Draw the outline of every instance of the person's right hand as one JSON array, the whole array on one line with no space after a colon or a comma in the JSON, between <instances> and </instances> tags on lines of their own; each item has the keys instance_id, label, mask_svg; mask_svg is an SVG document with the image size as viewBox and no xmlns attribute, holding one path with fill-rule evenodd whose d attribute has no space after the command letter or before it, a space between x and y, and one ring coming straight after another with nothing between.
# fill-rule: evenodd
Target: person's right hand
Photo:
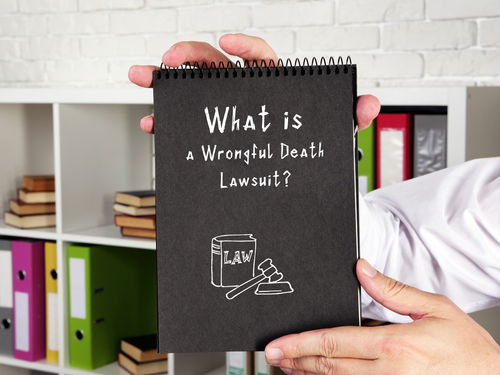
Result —
<instances>
[{"instance_id":1,"label":"person's right hand","mask_svg":"<svg viewBox=\"0 0 500 375\"><path fill-rule=\"evenodd\" d=\"M192 66L196 63L201 64L205 62L209 65L213 62L218 66L220 61L226 65L230 60L227 56L209 44L201 42L180 42L175 44L162 56L162 63L169 67L177 67L189 62ZM230 55L238 57L244 60L250 61L255 60L260 64L264 60L268 65L270 60L278 61L278 57L274 51L263 39L243 34L226 34L220 38L219 45L223 51ZM378 99L370 94L358 97L356 112L359 130L361 130L369 126L380 110L380 103ZM130 68L128 76L130 81L139 86L148 88L152 88L152 73L160 68L156 66L135 65ZM154 115L149 115L141 120L140 125L143 130L149 133L154 133Z\"/></svg>"}]
</instances>

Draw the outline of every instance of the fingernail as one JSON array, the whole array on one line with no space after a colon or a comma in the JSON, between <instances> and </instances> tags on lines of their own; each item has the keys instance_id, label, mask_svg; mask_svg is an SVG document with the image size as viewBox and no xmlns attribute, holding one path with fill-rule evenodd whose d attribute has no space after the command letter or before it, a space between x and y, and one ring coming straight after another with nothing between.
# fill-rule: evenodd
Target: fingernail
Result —
<instances>
[{"instance_id":1,"label":"fingernail","mask_svg":"<svg viewBox=\"0 0 500 375\"><path fill-rule=\"evenodd\" d=\"M293 373L293 369L287 368L280 368L282 371L288 375L292 375Z\"/></svg>"},{"instance_id":2,"label":"fingernail","mask_svg":"<svg viewBox=\"0 0 500 375\"><path fill-rule=\"evenodd\" d=\"M171 46L168 50L169 51L175 50L176 49L176 45L175 44Z\"/></svg>"},{"instance_id":3,"label":"fingernail","mask_svg":"<svg viewBox=\"0 0 500 375\"><path fill-rule=\"evenodd\" d=\"M362 266L362 270L364 274L372 278L376 276L377 274L377 270L370 265L365 259Z\"/></svg>"},{"instance_id":4,"label":"fingernail","mask_svg":"<svg viewBox=\"0 0 500 375\"><path fill-rule=\"evenodd\" d=\"M275 366L279 364L280 360L283 359L283 352L278 348L274 348L270 347L272 348L267 348L265 352L266 357L266 361L271 365Z\"/></svg>"}]
</instances>

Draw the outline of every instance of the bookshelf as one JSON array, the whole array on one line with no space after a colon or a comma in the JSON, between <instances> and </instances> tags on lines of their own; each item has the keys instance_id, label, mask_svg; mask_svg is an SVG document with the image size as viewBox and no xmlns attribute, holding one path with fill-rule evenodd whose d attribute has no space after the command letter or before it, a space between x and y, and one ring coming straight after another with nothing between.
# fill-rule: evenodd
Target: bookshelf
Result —
<instances>
[{"instance_id":1,"label":"bookshelf","mask_svg":"<svg viewBox=\"0 0 500 375\"><path fill-rule=\"evenodd\" d=\"M7 210L9 199L14 198L25 174L55 174L56 181L57 224L55 228L36 230L20 230L3 225L3 214L0 220L0 235L50 240L57 242L59 276L58 281L59 316L64 318L59 321L60 364L56 365L41 361L32 363L0 355L0 373L7 375L32 375L47 374L70 375L122 375L129 374L115 362L90 372L69 367L68 331L66 250L69 243L83 243L130 247L143 251L155 251L155 240L122 237L118 228L114 226L112 204L116 190L150 189L153 180L152 162L153 144L151 136L141 131L138 125L140 118L150 113L152 108L152 90L134 88L126 89L0 89L0 198L3 210ZM457 88L386 88L359 89L360 94L369 93L379 97L383 106L443 106L447 108L448 120L447 166L452 166L473 158L500 155L500 126L493 126L500 117L500 88L488 87L461 87ZM207 373L225 364L225 353L199 353L195 354L169 354L169 374L194 375Z\"/></svg>"}]
</instances>

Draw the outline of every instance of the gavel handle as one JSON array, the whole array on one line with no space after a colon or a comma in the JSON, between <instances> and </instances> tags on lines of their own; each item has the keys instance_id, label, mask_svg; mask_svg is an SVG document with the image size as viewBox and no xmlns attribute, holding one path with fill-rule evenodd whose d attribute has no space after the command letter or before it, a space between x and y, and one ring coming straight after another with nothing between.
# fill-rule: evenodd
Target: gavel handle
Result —
<instances>
[{"instance_id":1,"label":"gavel handle","mask_svg":"<svg viewBox=\"0 0 500 375\"><path fill-rule=\"evenodd\" d=\"M256 276L235 288L230 291L226 294L226 298L230 300L234 298L240 294L251 288L257 284L261 283L263 281L269 277L263 274L261 274Z\"/></svg>"}]
</instances>

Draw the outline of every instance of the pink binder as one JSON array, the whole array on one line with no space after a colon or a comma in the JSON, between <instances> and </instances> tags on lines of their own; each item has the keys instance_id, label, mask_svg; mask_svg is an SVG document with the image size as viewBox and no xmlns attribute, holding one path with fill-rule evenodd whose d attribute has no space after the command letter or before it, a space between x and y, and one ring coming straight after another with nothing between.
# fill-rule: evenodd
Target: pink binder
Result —
<instances>
[{"instance_id":1,"label":"pink binder","mask_svg":"<svg viewBox=\"0 0 500 375\"><path fill-rule=\"evenodd\" d=\"M26 240L14 240L12 244L13 288L14 342L14 357L21 360L36 361L45 358L46 353L45 297L44 258L44 241Z\"/></svg>"}]
</instances>

